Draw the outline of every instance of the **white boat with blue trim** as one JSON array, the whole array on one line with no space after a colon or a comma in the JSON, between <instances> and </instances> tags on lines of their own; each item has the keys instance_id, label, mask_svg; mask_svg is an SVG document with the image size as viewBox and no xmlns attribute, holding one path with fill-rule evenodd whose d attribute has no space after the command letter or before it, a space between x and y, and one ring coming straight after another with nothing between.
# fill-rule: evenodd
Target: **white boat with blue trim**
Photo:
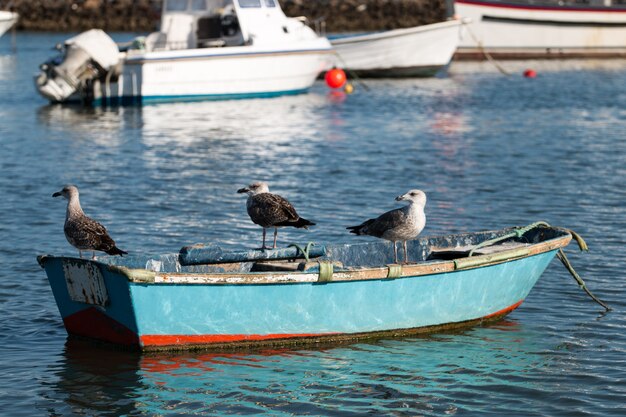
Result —
<instances>
[{"instance_id":1,"label":"white boat with blue trim","mask_svg":"<svg viewBox=\"0 0 626 417\"><path fill-rule=\"evenodd\" d=\"M287 17L276 0L164 0L160 31L138 39L126 48L121 48L104 32L94 29L67 40L61 49L62 56L45 62L35 80L37 90L52 102L78 101L97 104L130 104L142 102L266 97L306 92L321 72L327 69L332 62L333 50L328 40L318 35L300 19Z\"/></svg>"}]
</instances>

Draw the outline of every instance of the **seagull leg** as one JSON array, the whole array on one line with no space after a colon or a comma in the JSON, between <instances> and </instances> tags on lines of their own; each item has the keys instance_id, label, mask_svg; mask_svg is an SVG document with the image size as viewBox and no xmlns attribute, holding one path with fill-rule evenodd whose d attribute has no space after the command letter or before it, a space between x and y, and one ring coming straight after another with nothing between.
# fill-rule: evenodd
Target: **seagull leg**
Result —
<instances>
[{"instance_id":1,"label":"seagull leg","mask_svg":"<svg viewBox=\"0 0 626 417\"><path fill-rule=\"evenodd\" d=\"M92 260L96 260L96 258L95 251L92 251Z\"/></svg>"},{"instance_id":2,"label":"seagull leg","mask_svg":"<svg viewBox=\"0 0 626 417\"><path fill-rule=\"evenodd\" d=\"M405 264L407 264L409 263L407 251L407 241L405 241L403 242L404 252L404 258Z\"/></svg>"},{"instance_id":3,"label":"seagull leg","mask_svg":"<svg viewBox=\"0 0 626 417\"><path fill-rule=\"evenodd\" d=\"M273 249L276 249L277 247L277 227L275 227L274 236Z\"/></svg>"},{"instance_id":4,"label":"seagull leg","mask_svg":"<svg viewBox=\"0 0 626 417\"><path fill-rule=\"evenodd\" d=\"M265 245L266 235L266 228L263 227L263 240L261 249L266 249L266 243Z\"/></svg>"},{"instance_id":5,"label":"seagull leg","mask_svg":"<svg viewBox=\"0 0 626 417\"><path fill-rule=\"evenodd\" d=\"M82 252L82 250L79 250L79 256L82 260L83 257Z\"/></svg>"},{"instance_id":6,"label":"seagull leg","mask_svg":"<svg viewBox=\"0 0 626 417\"><path fill-rule=\"evenodd\" d=\"M398 264L397 250L396 241L393 241L394 253L394 263Z\"/></svg>"}]
</instances>

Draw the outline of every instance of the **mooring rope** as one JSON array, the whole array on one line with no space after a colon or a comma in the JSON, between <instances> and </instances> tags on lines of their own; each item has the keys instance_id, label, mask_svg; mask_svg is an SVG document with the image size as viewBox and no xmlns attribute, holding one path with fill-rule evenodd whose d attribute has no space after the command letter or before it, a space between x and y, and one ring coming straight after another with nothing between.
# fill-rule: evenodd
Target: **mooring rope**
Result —
<instances>
[{"instance_id":1,"label":"mooring rope","mask_svg":"<svg viewBox=\"0 0 626 417\"><path fill-rule=\"evenodd\" d=\"M310 254L310 250L312 246L316 246L314 242L308 242L304 248L301 246L295 243L288 245L288 247L295 247L298 251L302 253L304 257L306 262L309 262ZM296 256L293 258L297 258L298 252L296 252Z\"/></svg>"},{"instance_id":2,"label":"mooring rope","mask_svg":"<svg viewBox=\"0 0 626 417\"><path fill-rule=\"evenodd\" d=\"M604 308L607 312L612 310L609 306L595 296L587 287L585 283L575 270L569 261L564 252L562 248L558 250L557 256L559 259L570 273L581 289L583 289L593 300Z\"/></svg>"},{"instance_id":3,"label":"mooring rope","mask_svg":"<svg viewBox=\"0 0 626 417\"><path fill-rule=\"evenodd\" d=\"M550 227L548 223L541 221L539 221L524 227L520 227L516 228L511 232L493 239L487 240L478 244L471 249L467 257L471 257L474 253L477 250L484 247L489 246L512 237L516 237L520 238L527 232L537 227L541 226Z\"/></svg>"},{"instance_id":4,"label":"mooring rope","mask_svg":"<svg viewBox=\"0 0 626 417\"><path fill-rule=\"evenodd\" d=\"M341 56L336 50L334 53L344 67L345 71L360 85L367 91L371 90L370 89L366 83L353 71L349 69L346 63Z\"/></svg>"},{"instance_id":5,"label":"mooring rope","mask_svg":"<svg viewBox=\"0 0 626 417\"><path fill-rule=\"evenodd\" d=\"M487 51L484 47L481 41L480 42L471 29L468 22L462 21L462 23L465 27L472 38L484 56L503 74L507 76L513 75L502 67Z\"/></svg>"},{"instance_id":6,"label":"mooring rope","mask_svg":"<svg viewBox=\"0 0 626 417\"><path fill-rule=\"evenodd\" d=\"M471 257L476 250L484 247L489 246L512 237L521 237L527 232L537 227L551 227L547 222L539 221L524 227L520 227L516 228L511 232L499 237L482 242L474 247L469 253L467 257ZM603 307L607 311L611 311L611 308L605 303L596 297L587 287L584 281L574 269L561 247L556 254L558 258L581 288L597 303ZM577 243L581 251L589 251L588 246L582 237L577 233L570 229L566 229Z\"/></svg>"}]
</instances>

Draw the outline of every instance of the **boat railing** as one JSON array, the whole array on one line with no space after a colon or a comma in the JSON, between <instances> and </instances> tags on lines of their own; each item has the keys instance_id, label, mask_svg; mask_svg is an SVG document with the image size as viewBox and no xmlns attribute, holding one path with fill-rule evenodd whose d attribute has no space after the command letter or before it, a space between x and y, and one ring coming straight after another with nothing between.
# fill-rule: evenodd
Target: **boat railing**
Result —
<instances>
[{"instance_id":1,"label":"boat railing","mask_svg":"<svg viewBox=\"0 0 626 417\"><path fill-rule=\"evenodd\" d=\"M299 16L294 18L300 21L315 31L318 36L325 37L326 35L326 17L322 16L312 20L309 19L305 16Z\"/></svg>"}]
</instances>

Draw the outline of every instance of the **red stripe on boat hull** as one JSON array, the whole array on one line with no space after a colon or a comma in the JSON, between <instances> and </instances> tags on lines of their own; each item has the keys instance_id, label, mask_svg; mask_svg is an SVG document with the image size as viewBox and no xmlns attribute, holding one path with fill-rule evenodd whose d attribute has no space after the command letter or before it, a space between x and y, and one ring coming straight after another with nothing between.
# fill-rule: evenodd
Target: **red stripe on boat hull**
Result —
<instances>
[{"instance_id":1,"label":"red stripe on boat hull","mask_svg":"<svg viewBox=\"0 0 626 417\"><path fill-rule=\"evenodd\" d=\"M494 313L488 315L483 318L483 319L487 319L500 316L503 316L511 312L521 305L522 304L524 300L521 300L516 303L504 309L498 311Z\"/></svg>"},{"instance_id":2,"label":"red stripe on boat hull","mask_svg":"<svg viewBox=\"0 0 626 417\"><path fill-rule=\"evenodd\" d=\"M528 10L567 12L590 12L613 13L626 13L626 9L622 9L595 7L585 7L569 6L565 5L561 6L550 6L526 4L501 3L477 0L456 0L457 3L471 5L490 7L494 8Z\"/></svg>"},{"instance_id":3,"label":"red stripe on boat hull","mask_svg":"<svg viewBox=\"0 0 626 417\"><path fill-rule=\"evenodd\" d=\"M332 333L311 333L251 335L239 334L193 335L146 335L138 336L125 326L95 308L88 308L64 318L64 323L68 333L103 341L128 346L139 346L156 348L170 346L183 346L188 345L192 346L211 345L243 344L254 342L272 341L314 338L322 338L336 336L350 337L349 334L330 332ZM513 305L476 320L469 320L473 322L502 317L511 312L521 305L524 300L520 300ZM354 334L356 340L361 335L366 335L367 333ZM424 326L426 328L440 326ZM391 329L389 333L395 333Z\"/></svg>"},{"instance_id":4,"label":"red stripe on boat hull","mask_svg":"<svg viewBox=\"0 0 626 417\"><path fill-rule=\"evenodd\" d=\"M303 333L299 334L278 334L256 335L234 334L226 335L146 335L140 336L141 344L145 347L192 345L202 345L240 343L248 342L278 340L283 339L298 339L320 337L339 335L348 335L343 333ZM512 305L483 317L478 320L487 320L491 318L502 317L510 313L522 304L524 300L521 300Z\"/></svg>"},{"instance_id":5,"label":"red stripe on boat hull","mask_svg":"<svg viewBox=\"0 0 626 417\"><path fill-rule=\"evenodd\" d=\"M323 333L319 334L311 333L304 333L300 334L281 334L253 335L240 334L222 335L144 335L140 337L143 346L157 346L180 345L190 344L194 345L245 342L270 340L302 338L326 336L339 333Z\"/></svg>"},{"instance_id":6,"label":"red stripe on boat hull","mask_svg":"<svg viewBox=\"0 0 626 417\"><path fill-rule=\"evenodd\" d=\"M68 333L113 343L129 346L138 345L140 340L136 334L125 326L94 307L91 307L68 316L63 319L65 327Z\"/></svg>"}]
</instances>

